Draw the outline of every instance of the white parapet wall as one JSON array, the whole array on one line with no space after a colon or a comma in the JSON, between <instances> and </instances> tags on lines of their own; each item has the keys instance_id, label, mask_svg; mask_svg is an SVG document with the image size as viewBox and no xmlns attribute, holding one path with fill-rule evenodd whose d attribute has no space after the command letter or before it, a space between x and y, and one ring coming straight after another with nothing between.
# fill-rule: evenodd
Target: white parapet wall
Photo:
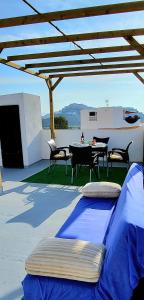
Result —
<instances>
[{"instance_id":1,"label":"white parapet wall","mask_svg":"<svg viewBox=\"0 0 144 300\"><path fill-rule=\"evenodd\" d=\"M18 105L19 107L20 122L21 136L22 144L23 156L24 166L28 166L41 159L42 159L41 149L42 127L41 112L40 101L40 97L38 96L25 93L19 93L17 94L12 94L0 96L0 106ZM2 165L1 148L0 150L0 165Z\"/></svg>"},{"instance_id":2,"label":"white parapet wall","mask_svg":"<svg viewBox=\"0 0 144 300\"><path fill-rule=\"evenodd\" d=\"M129 150L130 160L132 162L142 162L143 160L143 140L144 128L143 126L139 126L135 128L121 129L108 129L92 130L88 129L83 131L85 139L85 141L91 141L93 136L102 137L110 137L108 145L108 150L110 150L114 147L125 148L131 140L133 140L133 144L131 146ZM82 131L79 129L67 129L63 130L56 130L56 140L57 146L68 146L76 142L80 142L80 139ZM50 130L48 129L43 129L42 134L42 155L43 159L48 159L49 157L49 148L47 142L50 138Z\"/></svg>"}]
</instances>

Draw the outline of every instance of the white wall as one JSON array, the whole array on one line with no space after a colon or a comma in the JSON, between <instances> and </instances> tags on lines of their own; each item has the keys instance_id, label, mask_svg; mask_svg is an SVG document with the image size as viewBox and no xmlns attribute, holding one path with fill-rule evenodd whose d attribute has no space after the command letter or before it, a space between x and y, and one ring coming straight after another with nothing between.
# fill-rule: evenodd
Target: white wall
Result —
<instances>
[{"instance_id":1,"label":"white wall","mask_svg":"<svg viewBox=\"0 0 144 300\"><path fill-rule=\"evenodd\" d=\"M97 119L92 121L89 120L89 112L93 112L97 113L97 109L89 110L85 109L87 110L81 110L80 115L80 127L82 131L86 129L87 128L89 129L98 128L98 121Z\"/></svg>"},{"instance_id":2,"label":"white wall","mask_svg":"<svg viewBox=\"0 0 144 300\"><path fill-rule=\"evenodd\" d=\"M21 136L22 144L23 156L24 166L28 166L33 163L40 160L42 158L41 153L41 137L42 125L41 118L40 101L40 97L38 96L28 94L24 93L20 93L16 94L12 94L0 96L0 106L7 105L19 105L20 120ZM1 150L0 152L0 165L2 165Z\"/></svg>"},{"instance_id":3,"label":"white wall","mask_svg":"<svg viewBox=\"0 0 144 300\"><path fill-rule=\"evenodd\" d=\"M41 112L40 101L40 97L38 96L27 94L23 94L24 111L25 119L25 120L26 140L28 161L28 165L40 160L42 156L41 155L41 143L42 125Z\"/></svg>"},{"instance_id":4,"label":"white wall","mask_svg":"<svg viewBox=\"0 0 144 300\"><path fill-rule=\"evenodd\" d=\"M81 110L81 130L90 129L114 128L131 127L140 125L140 120L139 120L133 124L130 124L125 121L123 117L123 108L121 107L101 107L92 110L88 109L89 110ZM97 113L97 120L89 120L89 112L93 112L92 111Z\"/></svg>"},{"instance_id":5,"label":"white wall","mask_svg":"<svg viewBox=\"0 0 144 300\"><path fill-rule=\"evenodd\" d=\"M43 159L49 159L49 157L50 151L49 146L47 142L49 139L50 141L50 130L48 129L44 129L42 130L41 143L41 154Z\"/></svg>"},{"instance_id":6,"label":"white wall","mask_svg":"<svg viewBox=\"0 0 144 300\"><path fill-rule=\"evenodd\" d=\"M103 137L110 137L110 139L108 145L108 149L110 150L114 147L126 148L126 147L131 140L133 140L133 144L130 147L129 151L130 157L130 161L133 162L138 162L143 161L143 135L144 127L142 126L140 127L128 129L119 129L112 130L114 129L90 130L84 130L84 134L85 140L92 140L93 135L94 136ZM80 140L81 134L81 130L79 129L69 129L65 130L56 130L56 140L57 146L68 146L73 143L75 142L79 142ZM43 129L42 134L42 155L43 159L49 158L49 149L47 145L47 140L50 139L50 130L48 129Z\"/></svg>"}]
</instances>

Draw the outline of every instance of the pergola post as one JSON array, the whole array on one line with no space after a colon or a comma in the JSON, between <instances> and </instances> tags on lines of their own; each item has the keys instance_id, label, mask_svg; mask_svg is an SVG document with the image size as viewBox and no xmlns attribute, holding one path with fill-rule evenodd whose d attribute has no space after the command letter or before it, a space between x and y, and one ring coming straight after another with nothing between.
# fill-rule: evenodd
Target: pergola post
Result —
<instances>
[{"instance_id":1,"label":"pergola post","mask_svg":"<svg viewBox=\"0 0 144 300\"><path fill-rule=\"evenodd\" d=\"M52 85L52 81L49 77L46 81L49 91L49 96L50 112L50 124L51 138L54 139L55 139L55 135L54 120L54 115L53 100L53 92Z\"/></svg>"},{"instance_id":2,"label":"pergola post","mask_svg":"<svg viewBox=\"0 0 144 300\"><path fill-rule=\"evenodd\" d=\"M61 77L57 79L54 84L52 84L52 80L51 78L47 78L46 81L49 91L49 95L50 111L50 122L51 138L54 139L55 139L55 135L54 120L54 116L53 101L53 91L58 85L61 81L62 81L63 77Z\"/></svg>"}]
</instances>

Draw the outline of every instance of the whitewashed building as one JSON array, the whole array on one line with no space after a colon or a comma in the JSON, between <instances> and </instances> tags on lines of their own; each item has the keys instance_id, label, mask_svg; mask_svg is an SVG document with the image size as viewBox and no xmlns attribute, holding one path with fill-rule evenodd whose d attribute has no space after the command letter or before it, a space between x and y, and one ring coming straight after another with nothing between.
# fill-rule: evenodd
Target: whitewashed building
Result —
<instances>
[{"instance_id":1,"label":"whitewashed building","mask_svg":"<svg viewBox=\"0 0 144 300\"><path fill-rule=\"evenodd\" d=\"M127 117L128 111L125 109L121 107L99 107L101 108L96 108L92 110L88 109L89 110L82 110L81 113L81 130L90 129L100 129L105 128L110 129L115 128L113 129L126 128L133 127L142 125L141 124L140 119L137 120L133 123L129 123L126 121ZM130 113L131 113L131 118L133 113L134 112L128 112ZM135 112L134 115L136 114Z\"/></svg>"},{"instance_id":2,"label":"whitewashed building","mask_svg":"<svg viewBox=\"0 0 144 300\"><path fill-rule=\"evenodd\" d=\"M1 126L0 135L1 144L0 151L0 165L7 167L23 167L28 166L41 159L42 159L41 152L41 141L42 127L41 114L40 97L38 96L25 93L14 94L4 95L0 96L0 128Z\"/></svg>"}]
</instances>

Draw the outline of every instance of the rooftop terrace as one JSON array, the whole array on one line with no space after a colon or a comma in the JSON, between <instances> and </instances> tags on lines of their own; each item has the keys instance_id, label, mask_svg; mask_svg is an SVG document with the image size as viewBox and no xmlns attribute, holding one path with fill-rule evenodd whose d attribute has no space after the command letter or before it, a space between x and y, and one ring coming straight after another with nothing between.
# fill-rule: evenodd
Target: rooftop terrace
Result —
<instances>
[{"instance_id":1,"label":"rooftop terrace","mask_svg":"<svg viewBox=\"0 0 144 300\"><path fill-rule=\"evenodd\" d=\"M55 131L54 124L54 113L53 92L64 78L69 77L128 74L133 76L140 84L144 84L144 51L143 44L144 28L139 27L139 19L143 18L144 1L135 1L84 8L80 8L51 12L41 12L26 0L22 0L23 4L27 6L29 13L22 16L22 9L18 16L12 15L1 17L0 24L1 37L0 48L1 56L0 60L1 64L44 80L47 85L49 93L50 121L50 130L41 130L41 141L37 141L41 148L38 159L49 159L49 152L45 142L52 137L56 137L57 145L67 145L80 139L81 130L66 130ZM80 198L79 187L71 186L49 185L20 182L25 178L41 170L48 164L47 160L38 162L30 167L34 154L33 139L28 146L31 150L31 162L25 152L25 169L3 169L3 179L4 191L0 198L0 239L1 243L0 252L1 277L0 288L1 293L0 300L20 300L23 294L21 284L25 275L24 264L27 256L42 237L46 235L53 236L57 232ZM110 149L114 146L124 147L130 139L134 139L134 143L130 155L132 161L143 161L143 126L138 128L114 130L104 128L98 131L102 136L110 136ZM93 18L101 16L100 26L93 28ZM103 29L103 18L107 18L110 29ZM88 139L97 132L86 130L85 135ZM28 38L29 30L34 25L34 37ZM41 34L39 29L43 22L48 28ZM131 14L131 24L127 24L126 14ZM111 14L116 16L114 26L110 21ZM63 29L64 23L69 21L66 32ZM24 28L27 28L27 34L21 39ZM11 32L14 36L13 40L9 39ZM89 30L83 31L84 24ZM117 21L118 17L122 20L118 25ZM68 61L61 57L71 57ZM127 27L121 28L123 22ZM0 152L0 164L2 163ZM30 137L29 131L26 136ZM103 83L103 90L106 84ZM53 28L54 32L49 30ZM3 106L5 100L3 97Z\"/></svg>"}]
</instances>

